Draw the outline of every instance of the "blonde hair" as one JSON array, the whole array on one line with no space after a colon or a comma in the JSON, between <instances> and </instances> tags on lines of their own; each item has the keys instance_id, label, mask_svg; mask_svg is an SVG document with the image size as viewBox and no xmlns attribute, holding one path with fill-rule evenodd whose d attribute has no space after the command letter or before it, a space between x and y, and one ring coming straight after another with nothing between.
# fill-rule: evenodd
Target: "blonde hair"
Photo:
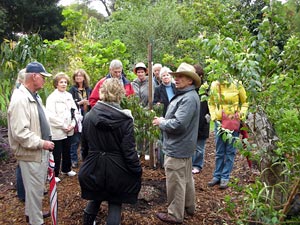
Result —
<instances>
[{"instance_id":1,"label":"blonde hair","mask_svg":"<svg viewBox=\"0 0 300 225\"><path fill-rule=\"evenodd\" d=\"M54 88L57 88L58 83L62 78L63 80L63 78L67 80L67 84L69 84L70 80L70 79L67 74L64 73L64 72L60 72L56 74L53 79L53 84Z\"/></svg>"},{"instance_id":2,"label":"blonde hair","mask_svg":"<svg viewBox=\"0 0 300 225\"><path fill-rule=\"evenodd\" d=\"M100 88L99 92L100 100L104 101L105 102L111 102L120 103L121 99L124 97L125 93L124 87L123 86L117 78L109 78L107 79L106 79Z\"/></svg>"}]
</instances>

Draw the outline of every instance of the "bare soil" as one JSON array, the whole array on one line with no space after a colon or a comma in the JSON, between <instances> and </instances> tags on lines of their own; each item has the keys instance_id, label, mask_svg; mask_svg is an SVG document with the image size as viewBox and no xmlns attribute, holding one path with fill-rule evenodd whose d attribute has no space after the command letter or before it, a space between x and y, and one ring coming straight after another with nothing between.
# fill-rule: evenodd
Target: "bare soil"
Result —
<instances>
[{"instance_id":1,"label":"bare soil","mask_svg":"<svg viewBox=\"0 0 300 225\"><path fill-rule=\"evenodd\" d=\"M214 167L215 151L214 136L212 132L207 142L206 149L205 164L201 173L194 175L196 194L197 208L194 216L186 216L183 224L188 225L210 225L235 224L233 218L229 216L226 209L228 206L224 200L228 194L232 199L232 203L236 203L233 208L233 216L238 217L241 207L239 203L243 196L242 190L244 185L254 181L255 176L249 168L245 158L237 154L231 180L235 182L235 187L230 187L225 190L221 190L216 186L211 188L206 185L212 177ZM143 225L154 224L159 225L165 224L156 218L156 213L161 211L166 212L167 207L166 200L166 191L164 170L160 168L154 169L149 166L149 161L141 160L143 167L143 186L140 194L138 203L134 205L123 205L122 218L121 225ZM26 224L24 213L24 208L25 204L17 199L15 171L17 162L11 153L8 159L0 162L0 225L17 225ZM62 177L62 181L57 184L58 190L58 224L63 225L71 225L82 224L82 218L83 210L86 205L87 201L81 198L81 194L77 176L73 177ZM105 220L107 213L107 205L103 203L96 219L97 224L105 224ZM49 209L49 198L47 194L44 199L44 210ZM51 218L45 219L45 225L51 225ZM74 170L78 172L79 168Z\"/></svg>"}]
</instances>

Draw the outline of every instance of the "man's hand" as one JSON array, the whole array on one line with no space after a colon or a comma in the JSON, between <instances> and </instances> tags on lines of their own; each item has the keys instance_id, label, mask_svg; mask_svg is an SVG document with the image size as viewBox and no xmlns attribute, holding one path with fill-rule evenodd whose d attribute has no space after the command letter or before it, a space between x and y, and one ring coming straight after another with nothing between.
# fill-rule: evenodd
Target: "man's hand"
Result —
<instances>
[{"instance_id":1,"label":"man's hand","mask_svg":"<svg viewBox=\"0 0 300 225\"><path fill-rule=\"evenodd\" d=\"M52 151L54 148L54 143L51 141L49 141L45 140L43 145L43 149Z\"/></svg>"},{"instance_id":2,"label":"man's hand","mask_svg":"<svg viewBox=\"0 0 300 225\"><path fill-rule=\"evenodd\" d=\"M162 117L154 117L154 121L153 119L152 124L155 126L159 126L159 125L161 121L161 120L165 119Z\"/></svg>"}]
</instances>

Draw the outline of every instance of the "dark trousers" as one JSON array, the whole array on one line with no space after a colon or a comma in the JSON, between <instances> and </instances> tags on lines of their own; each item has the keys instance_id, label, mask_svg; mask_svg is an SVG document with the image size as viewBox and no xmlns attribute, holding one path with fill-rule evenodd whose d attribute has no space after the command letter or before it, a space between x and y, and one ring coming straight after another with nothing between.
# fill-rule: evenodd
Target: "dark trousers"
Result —
<instances>
[{"instance_id":1,"label":"dark trousers","mask_svg":"<svg viewBox=\"0 0 300 225\"><path fill-rule=\"evenodd\" d=\"M122 205L120 202L119 204L108 202L108 215L106 221L106 225L119 225L121 222L121 213ZM92 215L97 215L100 208L101 202L101 201L94 200L90 200L87 205L86 209L85 210L86 213Z\"/></svg>"},{"instance_id":2,"label":"dark trousers","mask_svg":"<svg viewBox=\"0 0 300 225\"><path fill-rule=\"evenodd\" d=\"M54 159L55 165L55 170L54 168L55 173L55 177L59 177L60 165L62 165L61 171L64 173L70 172L71 170L71 166L70 147L70 141L71 137L68 137L68 138L60 140L53 140L53 141L55 145L53 152Z\"/></svg>"},{"instance_id":3,"label":"dark trousers","mask_svg":"<svg viewBox=\"0 0 300 225\"><path fill-rule=\"evenodd\" d=\"M25 201L25 190L24 186L21 172L21 169L18 163L16 170L16 184L17 194L18 198L22 201Z\"/></svg>"}]
</instances>

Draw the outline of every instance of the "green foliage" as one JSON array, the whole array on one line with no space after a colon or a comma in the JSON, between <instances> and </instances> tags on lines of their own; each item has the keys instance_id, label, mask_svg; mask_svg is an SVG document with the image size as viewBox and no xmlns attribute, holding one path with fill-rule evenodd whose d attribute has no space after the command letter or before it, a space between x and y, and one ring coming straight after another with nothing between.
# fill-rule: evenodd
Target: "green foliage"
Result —
<instances>
[{"instance_id":1,"label":"green foliage","mask_svg":"<svg viewBox=\"0 0 300 225\"><path fill-rule=\"evenodd\" d=\"M180 38L187 38L190 34L191 25L186 21L184 21L182 17L178 12L176 6L178 5L172 1L160 1L155 4L146 3L144 4L135 0L133 6L131 1L121 2L116 2L117 6L119 3L122 10L113 13L109 21L102 26L101 30L98 30L100 37L107 39L120 39L127 47L131 56L130 61L132 65L139 61L147 62L148 45L151 41L153 45L153 62L160 62L164 53L169 52L173 52L175 45Z\"/></svg>"},{"instance_id":2,"label":"green foliage","mask_svg":"<svg viewBox=\"0 0 300 225\"><path fill-rule=\"evenodd\" d=\"M62 12L63 17L64 15L64 21L62 22L62 26L66 27L67 32L66 35L71 37L77 33L81 28L84 24L87 19L87 17L83 15L81 11L75 11L71 9L65 9Z\"/></svg>"},{"instance_id":3,"label":"green foliage","mask_svg":"<svg viewBox=\"0 0 300 225\"><path fill-rule=\"evenodd\" d=\"M67 7L64 8L66 9L70 9L74 11L81 12L89 18L93 17L95 19L99 21L102 20L104 20L104 16L96 10L94 9L89 8L87 5L91 1L88 0L87 3L87 4L84 3L78 3L72 4Z\"/></svg>"},{"instance_id":4,"label":"green foliage","mask_svg":"<svg viewBox=\"0 0 300 225\"><path fill-rule=\"evenodd\" d=\"M150 142L153 142L159 139L160 131L158 127L152 125L152 122L155 116L160 116L161 110L160 108L156 108L157 111L147 109L142 106L138 97L136 96L131 96L131 97L123 99L121 104L123 109L130 109L134 118L135 137L137 143L146 140ZM142 150L141 154L144 155L146 149L142 149Z\"/></svg>"},{"instance_id":5,"label":"green foliage","mask_svg":"<svg viewBox=\"0 0 300 225\"><path fill-rule=\"evenodd\" d=\"M3 22L5 30L4 34L0 36L1 42L3 38L17 40L19 34L33 34L37 33L45 39L54 40L63 37L63 28L61 25L63 18L61 14L61 8L57 4L59 0L50 0L46 1L34 0L4 0L0 2L0 6L5 14L5 16L1 17L5 20Z\"/></svg>"},{"instance_id":6,"label":"green foliage","mask_svg":"<svg viewBox=\"0 0 300 225\"><path fill-rule=\"evenodd\" d=\"M26 66L30 62L35 60L44 63L44 58L46 50L46 46L42 42L40 36L36 35L31 36L24 36L20 38L18 42L6 40L2 42L1 47L0 58L2 59L0 63L0 78L1 82L0 84L1 88L0 101L0 108L1 112L0 119L0 125L7 125L6 114L11 94L14 87L18 72Z\"/></svg>"},{"instance_id":7,"label":"green foliage","mask_svg":"<svg viewBox=\"0 0 300 225\"><path fill-rule=\"evenodd\" d=\"M84 37L80 39L63 39L51 42L49 41L46 42L49 47L47 53L47 59L50 66L56 74L58 71L63 71L70 75L77 69L80 68L85 69L89 75L91 79L91 86L97 83L96 82L107 74L109 70L109 65L112 60L120 57L125 69L128 62L126 59L128 57L127 50L126 46L119 40L114 40L111 42L98 42L91 40L89 40Z\"/></svg>"}]
</instances>

